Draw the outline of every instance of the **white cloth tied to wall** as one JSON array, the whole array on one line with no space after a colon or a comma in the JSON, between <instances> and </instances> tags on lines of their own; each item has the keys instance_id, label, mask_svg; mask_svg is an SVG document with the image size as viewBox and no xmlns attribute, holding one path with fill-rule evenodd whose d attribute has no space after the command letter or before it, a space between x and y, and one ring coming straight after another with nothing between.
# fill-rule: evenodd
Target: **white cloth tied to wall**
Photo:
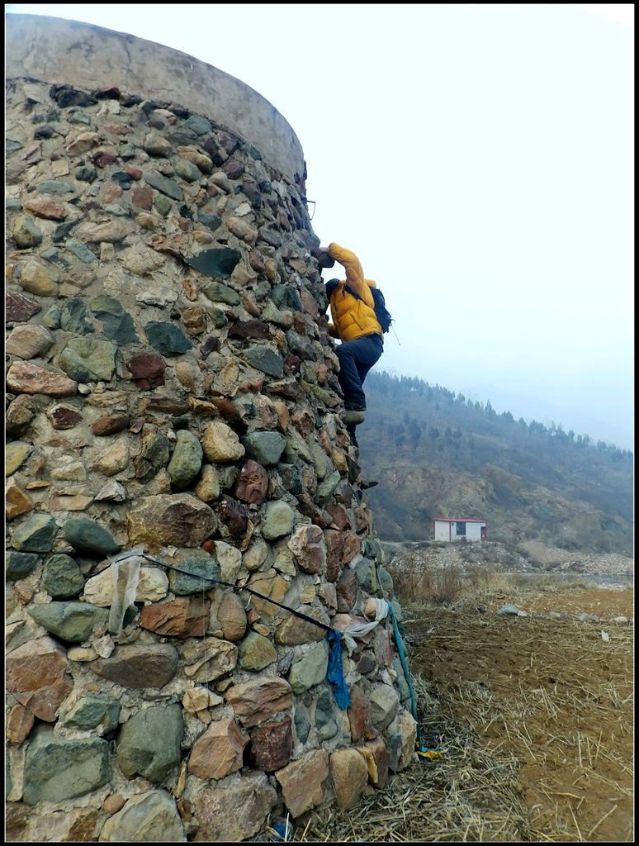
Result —
<instances>
[{"instance_id":1,"label":"white cloth tied to wall","mask_svg":"<svg viewBox=\"0 0 639 846\"><path fill-rule=\"evenodd\" d=\"M354 638L362 638L371 631L387 616L389 608L388 602L384 599L376 598L372 597L376 605L376 610L374 619L368 623L354 623L348 626L343 630L343 634L349 657L355 649L357 645Z\"/></svg>"},{"instance_id":2,"label":"white cloth tied to wall","mask_svg":"<svg viewBox=\"0 0 639 846\"><path fill-rule=\"evenodd\" d=\"M139 580L140 567L144 560L138 553L143 551L143 547L137 547L126 552L119 553L111 558L112 563L111 567L113 579L113 596L110 610L108 627L110 634L121 635L123 620L128 607L134 604Z\"/></svg>"}]
</instances>

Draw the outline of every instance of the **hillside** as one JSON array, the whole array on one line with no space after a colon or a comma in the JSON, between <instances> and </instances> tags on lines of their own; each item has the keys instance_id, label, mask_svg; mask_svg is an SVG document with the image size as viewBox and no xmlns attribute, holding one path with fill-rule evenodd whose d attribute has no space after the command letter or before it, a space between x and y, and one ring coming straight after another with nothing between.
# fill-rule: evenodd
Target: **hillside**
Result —
<instances>
[{"instance_id":1,"label":"hillside","mask_svg":"<svg viewBox=\"0 0 639 846\"><path fill-rule=\"evenodd\" d=\"M633 481L633 453L553 425L549 428L536 421L515 420L509 412L497 414L488 401L485 405L415 378L393 377L383 372L369 374L366 385L368 411L366 421L358 431L361 459L367 475L381 483L368 493L379 535L386 540L424 540L432 538L432 518L436 515L487 519L489 537L498 540L538 540L560 548L632 555Z\"/></svg>"}]
</instances>

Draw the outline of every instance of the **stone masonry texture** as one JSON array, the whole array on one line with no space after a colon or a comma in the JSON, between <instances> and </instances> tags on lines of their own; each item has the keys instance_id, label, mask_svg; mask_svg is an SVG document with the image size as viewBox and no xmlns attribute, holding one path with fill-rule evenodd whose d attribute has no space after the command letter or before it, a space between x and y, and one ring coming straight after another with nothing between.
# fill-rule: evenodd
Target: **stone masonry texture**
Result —
<instances>
[{"instance_id":1,"label":"stone masonry texture","mask_svg":"<svg viewBox=\"0 0 639 846\"><path fill-rule=\"evenodd\" d=\"M215 119L170 98L152 99L141 83L132 91L107 76L96 86L10 74L6 81L6 527L7 839L17 841L142 841L239 840L257 837L278 814L298 819L321 805L351 807L412 760L416 728L388 617L341 655L352 706L342 711L327 678L329 648L324 629L268 601L272 599L336 630L374 618L375 598L388 600L402 618L360 483L360 466L344 426L334 344L327 334L326 303L303 184L294 167L277 169L272 158L219 120L225 104L216 101ZM150 557L115 561L134 547ZM83 25L73 24L81 44Z\"/></svg>"}]
</instances>

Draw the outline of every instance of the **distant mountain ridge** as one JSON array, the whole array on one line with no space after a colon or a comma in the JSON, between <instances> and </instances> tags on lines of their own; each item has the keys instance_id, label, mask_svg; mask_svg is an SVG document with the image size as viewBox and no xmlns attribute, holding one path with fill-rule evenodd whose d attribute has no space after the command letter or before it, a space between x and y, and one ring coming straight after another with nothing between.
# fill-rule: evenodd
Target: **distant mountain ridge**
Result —
<instances>
[{"instance_id":1,"label":"distant mountain ridge","mask_svg":"<svg viewBox=\"0 0 639 846\"><path fill-rule=\"evenodd\" d=\"M439 386L432 386L420 379L372 372L366 379L367 419L358 431L360 459L366 475L381 483L368 494L379 536L386 540L424 540L432 538L433 516L476 517L488 520L488 536L496 540L537 540L566 549L633 555L633 453L601 442L594 443L589 436L564 431L561 426L515 420L510 412L498 414L489 403L475 402Z\"/></svg>"}]
</instances>

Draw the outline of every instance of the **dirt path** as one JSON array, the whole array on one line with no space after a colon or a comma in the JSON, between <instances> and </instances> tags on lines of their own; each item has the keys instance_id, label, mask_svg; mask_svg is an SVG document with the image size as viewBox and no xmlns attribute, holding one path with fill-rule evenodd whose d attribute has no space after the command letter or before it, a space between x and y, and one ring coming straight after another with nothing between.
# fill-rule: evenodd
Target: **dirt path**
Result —
<instances>
[{"instance_id":1,"label":"dirt path","mask_svg":"<svg viewBox=\"0 0 639 846\"><path fill-rule=\"evenodd\" d=\"M633 628L629 622L613 622L613 618L633 617L633 590L586 586L536 587L532 584L479 597L475 607L466 600L460 610L438 607L411 607L409 614L415 621L404 626L414 643L410 667L437 689L456 717L469 723L482 741L497 755L514 755L519 762L518 787L529 814L531 832L541 841L632 841L633 835ZM529 616L507 616L496 613L506 603L514 603ZM578 619L586 613L600 619Z\"/></svg>"}]
</instances>

